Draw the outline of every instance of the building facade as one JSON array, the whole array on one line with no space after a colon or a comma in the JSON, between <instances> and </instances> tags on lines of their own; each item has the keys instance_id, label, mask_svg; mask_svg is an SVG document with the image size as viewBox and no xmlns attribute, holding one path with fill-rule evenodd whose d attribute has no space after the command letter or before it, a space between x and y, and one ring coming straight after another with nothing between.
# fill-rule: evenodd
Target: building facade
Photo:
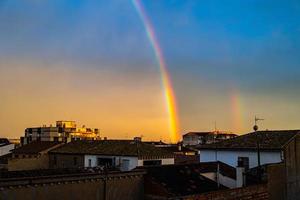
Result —
<instances>
[{"instance_id":1,"label":"building facade","mask_svg":"<svg viewBox=\"0 0 300 200\"><path fill-rule=\"evenodd\" d=\"M49 127L45 126L33 128L29 128L25 129L25 132L24 137L21 137L21 143L22 145L31 143L33 141L44 141L65 142L69 142L73 140L99 140L100 136L99 129L95 128L88 128L84 126L80 127L82 128L77 127L77 126L75 121L57 121L55 126L50 125Z\"/></svg>"},{"instance_id":2,"label":"building facade","mask_svg":"<svg viewBox=\"0 0 300 200\"><path fill-rule=\"evenodd\" d=\"M30 200L34 199L43 200L83 200L139 200L144 199L144 171L120 172L93 172L81 170L32 170L34 171L20 172L8 172L0 174L0 199L11 200Z\"/></svg>"},{"instance_id":3,"label":"building facade","mask_svg":"<svg viewBox=\"0 0 300 200\"><path fill-rule=\"evenodd\" d=\"M183 145L188 146L192 146L201 144L201 145L205 144L209 144L217 142L222 140L229 139L233 138L237 136L236 134L224 132L217 131L214 131L210 132L190 132L183 135Z\"/></svg>"},{"instance_id":4,"label":"building facade","mask_svg":"<svg viewBox=\"0 0 300 200\"><path fill-rule=\"evenodd\" d=\"M282 162L285 158L284 153L284 147L296 137L300 132L297 130L282 130L278 131L259 131L240 136L232 139L222 141L214 144L202 145L198 146L200 157L200 162L204 162L219 161L223 162L231 166L236 167L239 160L243 160L246 164L248 168L253 168L258 166L259 164L262 165Z\"/></svg>"},{"instance_id":5,"label":"building facade","mask_svg":"<svg viewBox=\"0 0 300 200\"><path fill-rule=\"evenodd\" d=\"M34 141L29 144L25 145L24 145L12 151L12 156L8 160L8 166L7 164L8 171L30 170L47 169L49 168L49 160L48 151L49 151L62 145L62 143L45 141Z\"/></svg>"},{"instance_id":6,"label":"building facade","mask_svg":"<svg viewBox=\"0 0 300 200\"><path fill-rule=\"evenodd\" d=\"M139 166L152 165L163 165L174 164L174 154L152 145L143 143L143 142L136 140L101 140L99 141L73 141L49 152L50 158L50 168L86 168L103 167L114 168L123 171L129 171Z\"/></svg>"}]
</instances>

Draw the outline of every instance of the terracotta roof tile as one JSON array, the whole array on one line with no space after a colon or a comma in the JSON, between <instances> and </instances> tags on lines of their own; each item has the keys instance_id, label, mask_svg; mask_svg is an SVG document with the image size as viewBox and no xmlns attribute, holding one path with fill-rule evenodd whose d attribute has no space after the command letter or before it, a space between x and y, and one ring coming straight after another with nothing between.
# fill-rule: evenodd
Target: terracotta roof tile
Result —
<instances>
[{"instance_id":1,"label":"terracotta roof tile","mask_svg":"<svg viewBox=\"0 0 300 200\"><path fill-rule=\"evenodd\" d=\"M300 130L274 130L272 131L260 131L254 132L236 137L231 139L224 140L213 144L209 144L201 145L197 146L197 149L246 149L256 149L257 147L257 139L259 142L260 148L263 150L279 150L283 148L293 137L300 133Z\"/></svg>"},{"instance_id":2,"label":"terracotta roof tile","mask_svg":"<svg viewBox=\"0 0 300 200\"><path fill-rule=\"evenodd\" d=\"M30 143L13 150L12 152L15 154L38 154L38 153L54 147L60 144L61 143L56 142L46 141L35 141L31 143Z\"/></svg>"},{"instance_id":3,"label":"terracotta roof tile","mask_svg":"<svg viewBox=\"0 0 300 200\"><path fill-rule=\"evenodd\" d=\"M66 144L51 151L50 153L73 154L106 155L130 156L147 157L169 157L171 158L175 156L169 152L156 147L150 144L148 144L131 140L99 140L97 141L74 141Z\"/></svg>"}]
</instances>

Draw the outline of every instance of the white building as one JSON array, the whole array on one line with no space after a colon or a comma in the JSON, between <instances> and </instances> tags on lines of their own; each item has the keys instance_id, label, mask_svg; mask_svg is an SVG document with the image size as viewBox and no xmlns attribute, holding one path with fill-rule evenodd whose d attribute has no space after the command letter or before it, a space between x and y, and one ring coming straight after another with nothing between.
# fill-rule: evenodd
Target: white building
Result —
<instances>
[{"instance_id":1,"label":"white building","mask_svg":"<svg viewBox=\"0 0 300 200\"><path fill-rule=\"evenodd\" d=\"M20 138L22 146L23 145L28 144L34 141L44 141L65 142L69 142L73 140L99 140L100 136L99 129L95 128L87 128L86 126L78 127L75 121L56 121L56 126L51 126L53 125L47 126L45 125L41 127L30 128L26 128L25 131L24 137Z\"/></svg>"},{"instance_id":2,"label":"white building","mask_svg":"<svg viewBox=\"0 0 300 200\"><path fill-rule=\"evenodd\" d=\"M248 168L252 168L258 166L258 158L260 157L260 165L283 162L284 158L283 150L285 146L297 136L300 132L299 130L281 130L279 131L259 131L251 133L230 139L226 140L213 144L202 145L198 146L200 157L200 162L204 162L219 161L223 162L231 166L236 167L239 159L243 161ZM259 150L257 148L259 145Z\"/></svg>"},{"instance_id":3,"label":"white building","mask_svg":"<svg viewBox=\"0 0 300 200\"><path fill-rule=\"evenodd\" d=\"M222 140L229 139L236 137L237 135L232 133L226 132L216 131L213 131L209 132L189 132L183 135L183 145L186 146L192 146L201 144L201 145L205 144L209 144L217 142Z\"/></svg>"},{"instance_id":4,"label":"white building","mask_svg":"<svg viewBox=\"0 0 300 200\"><path fill-rule=\"evenodd\" d=\"M139 166L154 165L165 165L174 164L174 155L168 151L164 150L153 145L144 143L137 139L133 140L111 140L89 141L74 141L66 144L51 151L50 152L50 168L76 168L80 167L89 168L95 167L106 166L110 168L116 168L122 171L128 171L133 169Z\"/></svg>"}]
</instances>

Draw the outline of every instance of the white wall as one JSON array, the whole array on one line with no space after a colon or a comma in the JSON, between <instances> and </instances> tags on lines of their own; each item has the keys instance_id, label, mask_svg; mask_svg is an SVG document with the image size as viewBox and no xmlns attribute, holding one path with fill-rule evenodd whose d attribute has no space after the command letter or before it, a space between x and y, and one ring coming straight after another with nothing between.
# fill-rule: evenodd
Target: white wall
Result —
<instances>
[{"instance_id":1,"label":"white wall","mask_svg":"<svg viewBox=\"0 0 300 200\"><path fill-rule=\"evenodd\" d=\"M0 147L0 156L5 155L11 153L10 151L14 149L15 145L13 144L10 144Z\"/></svg>"},{"instance_id":2,"label":"white wall","mask_svg":"<svg viewBox=\"0 0 300 200\"><path fill-rule=\"evenodd\" d=\"M237 164L238 157L248 157L249 159L249 167L252 168L258 166L257 161L257 152L255 151L238 151L218 150L219 151L211 150L200 150L200 162L207 162L216 161L216 156L217 160L225 163L236 168ZM282 161L281 157L281 153L280 151L276 151L272 152L261 151L260 153L260 157L261 165L271 163L277 163ZM217 156L216 155L217 152Z\"/></svg>"},{"instance_id":3,"label":"white wall","mask_svg":"<svg viewBox=\"0 0 300 200\"><path fill-rule=\"evenodd\" d=\"M229 188L235 188L236 186L236 180L226 176L224 176L221 174L219 174L219 182L220 184L225 186ZM216 182L217 182L216 178L217 180L216 173L214 172L210 172L208 173L201 173L201 175L205 176L207 178Z\"/></svg>"},{"instance_id":4,"label":"white wall","mask_svg":"<svg viewBox=\"0 0 300 200\"><path fill-rule=\"evenodd\" d=\"M85 155L84 158L84 167L89 167L89 158L91 161L91 167L96 167L97 165L97 156L93 155Z\"/></svg>"},{"instance_id":5,"label":"white wall","mask_svg":"<svg viewBox=\"0 0 300 200\"><path fill-rule=\"evenodd\" d=\"M187 135L183 136L183 144L184 146L189 145L198 145L200 143L199 138L199 136L195 135Z\"/></svg>"},{"instance_id":6,"label":"white wall","mask_svg":"<svg viewBox=\"0 0 300 200\"><path fill-rule=\"evenodd\" d=\"M175 163L174 158L165 158L167 159L162 159L162 165L170 165Z\"/></svg>"},{"instance_id":7,"label":"white wall","mask_svg":"<svg viewBox=\"0 0 300 200\"><path fill-rule=\"evenodd\" d=\"M84 158L84 167L89 167L89 159L91 159L91 167L97 167L97 158L111 158L115 160L115 164L118 168L119 166L121 170L125 168L122 167L122 161L125 160L129 160L129 170L131 170L135 168L138 164L138 160L137 157L133 157L117 156L107 156L89 155L85 155Z\"/></svg>"},{"instance_id":8,"label":"white wall","mask_svg":"<svg viewBox=\"0 0 300 200\"><path fill-rule=\"evenodd\" d=\"M143 166L143 161L150 160L161 160L162 161L162 165L170 165L175 163L174 158L166 158L164 159L142 159L138 160L138 166Z\"/></svg>"},{"instance_id":9,"label":"white wall","mask_svg":"<svg viewBox=\"0 0 300 200\"><path fill-rule=\"evenodd\" d=\"M221 174L219 174L219 180L220 184L221 184L229 188L236 188L236 180L226 176L224 176Z\"/></svg>"},{"instance_id":10,"label":"white wall","mask_svg":"<svg viewBox=\"0 0 300 200\"><path fill-rule=\"evenodd\" d=\"M128 170L131 170L137 167L138 166L143 166L143 162L144 160L140 159L139 161L137 157L115 156L109 156L91 155L85 155L84 158L84 167L89 167L89 158L91 161L91 167L97 167L97 158L111 158L115 160L115 165L120 168L121 171L127 171L126 169L128 166ZM162 165L165 165L174 164L174 158L167 158L163 159L148 159L150 160L162 160ZM127 160L129 161L129 166L122 165L126 162L124 161Z\"/></svg>"}]
</instances>

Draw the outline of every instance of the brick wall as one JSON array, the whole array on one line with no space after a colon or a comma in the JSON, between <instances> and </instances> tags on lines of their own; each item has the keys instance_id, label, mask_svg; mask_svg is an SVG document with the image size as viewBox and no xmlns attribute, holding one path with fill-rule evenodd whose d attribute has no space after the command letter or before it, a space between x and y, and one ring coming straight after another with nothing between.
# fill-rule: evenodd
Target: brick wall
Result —
<instances>
[{"instance_id":1,"label":"brick wall","mask_svg":"<svg viewBox=\"0 0 300 200\"><path fill-rule=\"evenodd\" d=\"M267 185L254 185L256 186L251 186L240 188L231 189L227 190L214 192L206 194L201 195L198 197L192 199L194 200L269 200L269 196L268 192ZM187 198L187 200L189 199L191 198Z\"/></svg>"},{"instance_id":2,"label":"brick wall","mask_svg":"<svg viewBox=\"0 0 300 200\"><path fill-rule=\"evenodd\" d=\"M109 174L106 176L101 174L89 175L62 175L42 177L22 178L7 180L0 182L0 200L30 200L34 199L43 200L57 200L61 199L64 200L139 200L144 199L143 182L143 172L129 172L127 173L119 173Z\"/></svg>"},{"instance_id":3,"label":"brick wall","mask_svg":"<svg viewBox=\"0 0 300 200\"><path fill-rule=\"evenodd\" d=\"M167 200L165 199L172 200L178 199L185 200L269 200L269 196L267 188L267 185L254 185L256 186L251 186L240 188L230 189L212 192L199 195L188 196L184 197L177 197L171 198L161 197L155 196L157 197L151 196L147 196L146 199L149 200Z\"/></svg>"}]
</instances>

